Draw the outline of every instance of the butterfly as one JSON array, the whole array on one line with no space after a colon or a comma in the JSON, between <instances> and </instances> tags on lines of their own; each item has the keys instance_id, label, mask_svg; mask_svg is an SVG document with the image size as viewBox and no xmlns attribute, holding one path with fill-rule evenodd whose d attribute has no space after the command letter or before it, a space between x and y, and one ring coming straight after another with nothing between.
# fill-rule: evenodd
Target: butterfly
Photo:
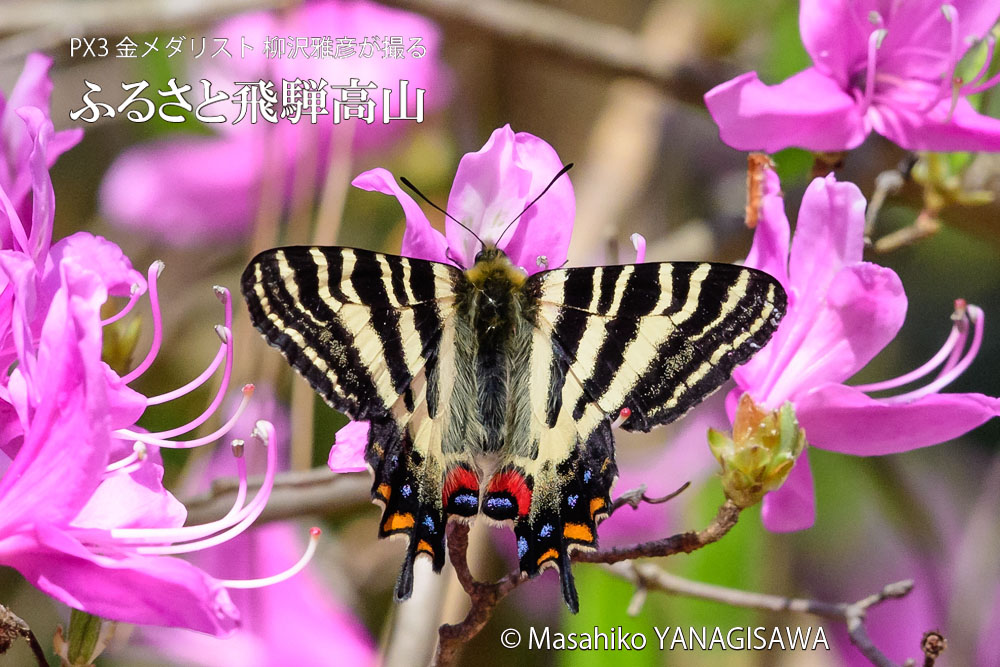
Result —
<instances>
[{"instance_id":1,"label":"butterfly","mask_svg":"<svg viewBox=\"0 0 1000 667\"><path fill-rule=\"evenodd\" d=\"M471 268L344 247L282 247L260 252L243 272L242 289L254 325L333 408L371 424L365 458L373 472L372 499L383 507L378 536L405 535L408 548L394 594L402 601L412 593L414 559L426 555L439 573L445 562L445 529L449 520L470 521L479 514L514 527L521 572L531 577L552 566L559 570L563 597L573 613L579 604L570 564L571 550L597 547L597 523L611 511L610 491L617 473L612 422L629 431L643 431L675 420L717 388L772 335L787 305L781 284L763 271L726 264L682 262L553 269L527 275L497 246L484 242Z\"/></svg>"}]
</instances>

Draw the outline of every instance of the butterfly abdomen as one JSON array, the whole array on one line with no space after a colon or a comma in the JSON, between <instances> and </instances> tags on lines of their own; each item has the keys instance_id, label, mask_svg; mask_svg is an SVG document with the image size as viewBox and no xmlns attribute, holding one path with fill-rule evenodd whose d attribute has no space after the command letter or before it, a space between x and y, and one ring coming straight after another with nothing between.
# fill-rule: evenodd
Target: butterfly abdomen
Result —
<instances>
[{"instance_id":1,"label":"butterfly abdomen","mask_svg":"<svg viewBox=\"0 0 1000 667\"><path fill-rule=\"evenodd\" d=\"M518 334L524 327L519 291L525 276L515 268L504 255L499 254L481 260L465 274L469 283L460 291L457 306L458 317L467 321L472 337L470 354L475 372L476 394L476 414L484 432L479 447L484 454L494 454L504 447L507 435L508 406L512 398L510 394L514 363L526 357L531 339Z\"/></svg>"}]
</instances>

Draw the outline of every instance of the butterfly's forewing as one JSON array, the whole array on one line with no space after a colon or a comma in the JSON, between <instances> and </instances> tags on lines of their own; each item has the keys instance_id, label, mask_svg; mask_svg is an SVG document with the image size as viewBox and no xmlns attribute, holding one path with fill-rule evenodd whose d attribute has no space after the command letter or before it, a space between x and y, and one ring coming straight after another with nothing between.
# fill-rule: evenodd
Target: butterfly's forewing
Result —
<instances>
[{"instance_id":1,"label":"butterfly's forewing","mask_svg":"<svg viewBox=\"0 0 1000 667\"><path fill-rule=\"evenodd\" d=\"M506 467L532 483L531 507L514 521L522 570L532 576L547 565L560 567L565 598L571 608L576 608L576 595L568 565L568 549L596 547L596 522L608 512L610 487L616 474L610 422L623 407L632 410L622 427L647 432L652 426L672 422L720 386L735 367L768 341L785 309L785 295L780 285L766 273L731 265L700 263L649 264L566 269L541 272L529 278L523 290L535 303L532 321L536 329L530 362L531 448L511 452ZM500 484L491 480L487 488Z\"/></svg>"},{"instance_id":2,"label":"butterfly's forewing","mask_svg":"<svg viewBox=\"0 0 1000 667\"><path fill-rule=\"evenodd\" d=\"M243 274L242 289L254 325L332 407L371 424L366 457L374 472L373 499L384 506L379 536L407 535L409 544L396 595L405 599L411 590L413 560L419 552L431 557L437 571L443 566L445 517L442 496L445 460L441 451L443 413L449 397L452 382L440 380L454 372L454 283L464 279L459 270L442 264L348 248L286 247L266 251L255 257ZM460 454L448 457L452 466L463 463Z\"/></svg>"}]
</instances>

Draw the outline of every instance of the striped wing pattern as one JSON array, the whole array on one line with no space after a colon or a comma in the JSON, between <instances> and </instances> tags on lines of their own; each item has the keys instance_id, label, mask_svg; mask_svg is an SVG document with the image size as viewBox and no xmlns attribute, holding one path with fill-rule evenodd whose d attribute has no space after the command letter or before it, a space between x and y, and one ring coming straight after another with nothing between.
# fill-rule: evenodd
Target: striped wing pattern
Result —
<instances>
[{"instance_id":1,"label":"striped wing pattern","mask_svg":"<svg viewBox=\"0 0 1000 667\"><path fill-rule=\"evenodd\" d=\"M522 572L532 576L549 566L559 568L566 603L574 611L579 607L568 555L573 548L596 548L596 525L611 509L610 490L617 475L611 422L624 407L632 411L621 427L641 431L673 421L716 389L772 335L785 309L785 295L777 281L761 271L723 264L666 263L551 270L520 280L517 331L527 331L526 343L510 343L507 401L501 421L508 428L492 477L480 484L482 444L457 424L484 418L470 402L479 380L468 352L480 336L466 317L472 274L447 265L347 248L286 247L260 253L246 269L241 285L255 326L334 408L371 424L366 457L374 472L373 499L384 506L379 536L407 535L408 551L395 592L399 600L410 596L414 557L427 554L438 571L444 564L444 529L448 518L471 518L481 511L493 520L513 522Z\"/></svg>"},{"instance_id":2,"label":"striped wing pattern","mask_svg":"<svg viewBox=\"0 0 1000 667\"><path fill-rule=\"evenodd\" d=\"M621 427L641 431L675 420L719 387L737 366L768 341L785 310L785 292L769 274L732 265L703 263L653 263L649 264L566 269L541 272L529 278L524 290L537 299L535 343L531 355L532 451L512 453L509 465L522 469L534 488L530 514L515 525L523 571L533 575L548 565L560 569L564 596L571 610L578 606L567 554L571 548L596 548L596 523L607 514L616 468L610 423L624 407L632 411Z\"/></svg>"},{"instance_id":3,"label":"striped wing pattern","mask_svg":"<svg viewBox=\"0 0 1000 667\"><path fill-rule=\"evenodd\" d=\"M264 251L250 262L242 277L242 288L253 324L331 406L357 420L371 421L366 458L374 473L373 499L384 507L379 536L402 535L409 536L408 556L397 587L397 597L406 598L412 586L412 563L418 552L430 556L437 571L444 565L444 519L441 501L443 466L441 451L442 407L447 405L451 383L439 381L439 366L445 366L445 378L453 361L453 306L455 281L464 279L460 271L446 265L354 249L327 247L286 247Z\"/></svg>"}]
</instances>

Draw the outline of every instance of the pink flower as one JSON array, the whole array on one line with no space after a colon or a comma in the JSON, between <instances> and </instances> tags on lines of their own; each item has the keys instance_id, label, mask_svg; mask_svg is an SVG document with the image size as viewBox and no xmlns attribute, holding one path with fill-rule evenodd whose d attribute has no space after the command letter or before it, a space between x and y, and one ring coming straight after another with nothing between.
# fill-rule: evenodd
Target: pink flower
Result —
<instances>
[{"instance_id":1,"label":"pink flower","mask_svg":"<svg viewBox=\"0 0 1000 667\"><path fill-rule=\"evenodd\" d=\"M425 90L424 110L439 108L448 100L447 78L438 57L439 35L436 25L417 15L362 0L328 0L308 3L280 12L252 12L229 19L209 32L218 39L226 38L233 58L200 59L204 70L191 78L196 94L201 92L200 78L211 82L213 95L221 91L233 96L240 82L272 81L280 99L283 81L308 80L334 86L347 86L354 77L362 87L374 82L372 124L355 117L333 124L333 100L345 99L341 91L326 88L325 112L314 124L306 113L296 122L282 116L275 125L262 119L234 123L239 107L231 100L206 108L206 115L223 114L232 120L214 125L218 136L174 138L132 148L121 155L110 168L101 187L101 207L105 216L124 227L141 229L170 244L204 243L206 239L237 242L247 237L260 203L261 191L275 186L282 201L288 201L302 183L322 183L330 156L351 147L361 151L384 145L416 122L408 119L383 123L382 89L391 91L391 114L399 117L400 80L408 81L408 113L414 113L417 87ZM286 37L322 34L357 39L355 55L308 57L303 53L266 57L264 43L287 45ZM376 51L368 57L360 57L362 39L374 36L404 36L404 58ZM255 50L240 54L243 40ZM275 111L280 117L282 108L275 104Z\"/></svg>"},{"instance_id":2,"label":"pink flower","mask_svg":"<svg viewBox=\"0 0 1000 667\"><path fill-rule=\"evenodd\" d=\"M792 146L818 151L840 151L857 147L873 130L909 150L948 151L1000 150L1000 120L978 114L966 97L995 85L997 77L986 80L995 40L986 34L1000 16L1000 5L982 0L956 0L949 4L931 0L892 1L884 0L801 0L799 21L802 40L815 65L774 86L765 86L752 71L709 90L704 99L719 128L722 141L736 149L772 152ZM985 35L989 56L979 73L967 83L956 81L956 68L966 51Z\"/></svg>"},{"instance_id":3,"label":"pink flower","mask_svg":"<svg viewBox=\"0 0 1000 667\"><path fill-rule=\"evenodd\" d=\"M227 289L215 290L225 306L224 325L217 328L221 345L214 359L200 376L175 391L148 398L128 386L152 366L163 340L156 279L163 265L154 262L145 280L114 243L82 232L51 245L54 199L47 167L52 124L37 107L21 107L23 141L30 145L31 218L22 221L7 192L0 187L0 224L13 246L0 251L0 361L7 370L0 379L0 564L13 567L40 590L76 608L110 619L186 627L218 635L229 633L239 620L226 588L247 586L248 582L219 580L185 561L165 556L198 550L221 543L243 531L259 515L270 492L276 467L275 434L269 422L258 423L259 440L269 443L267 471L262 489L247 503L245 467L237 457L242 489L233 508L224 518L203 525L185 526L186 509L163 488L158 447L193 447L213 442L232 427L253 389L247 386L240 409L214 434L186 441L174 440L206 422L219 407L232 375L232 307ZM148 289L154 329L151 349L136 367L121 377L102 360L103 329L126 315ZM151 434L135 425L148 407L165 403L205 383L225 361L220 390L204 413L186 425ZM129 299L120 313L102 321L99 311L111 295ZM301 569L301 562L280 577ZM243 443L233 448L241 457Z\"/></svg>"},{"instance_id":4,"label":"pink flower","mask_svg":"<svg viewBox=\"0 0 1000 667\"><path fill-rule=\"evenodd\" d=\"M374 645L363 626L331 591L330 582L307 569L292 579L266 587L231 591L233 601L242 612L240 629L232 635L223 639L171 629L151 628L141 632L139 643L144 647L154 648L158 656L168 656L183 664L225 667L265 667L269 665L321 665L330 661L331 647L336 647L337 662L347 665L373 665L375 655ZM291 521L252 527L241 535L218 547L193 554L191 561L206 571L219 572L252 580L281 570L301 553L302 531ZM264 419L277 425L289 424L288 412L272 391L264 385L255 391L254 402L234 425L233 434L245 433L257 420ZM212 478L227 474L231 462L218 451L192 478L191 492L208 490ZM252 473L262 473L265 467L247 451L247 468ZM126 662L141 661L132 653L124 657Z\"/></svg>"},{"instance_id":5,"label":"pink flower","mask_svg":"<svg viewBox=\"0 0 1000 667\"><path fill-rule=\"evenodd\" d=\"M765 409L773 410L791 400L810 446L861 456L890 454L939 443L958 437L1000 413L1000 400L980 394L942 394L938 392L965 370L978 352L983 333L983 312L977 307L959 302L952 331L943 349L925 365L896 379L864 386L851 386L844 384L894 338L904 321L907 303L899 277L891 270L862 260L865 199L854 184L837 182L833 176L814 180L805 193L789 251L789 228L775 173L768 171L763 212L746 265L768 271L781 282L789 296L789 308L774 337L753 359L733 372L738 388L728 396L731 415L740 393L747 392ZM764 497L763 520L768 530L789 531L810 527L815 519L815 502L807 452L803 452L784 485ZM914 382L944 364L934 381L909 392L885 398L872 398L867 392L883 391Z\"/></svg>"},{"instance_id":6,"label":"pink flower","mask_svg":"<svg viewBox=\"0 0 1000 667\"><path fill-rule=\"evenodd\" d=\"M33 170L50 167L60 155L73 146L82 138L82 131L77 129L63 131L52 134L46 140L46 146L40 149L33 137L24 133L24 123L20 115L21 108L35 108L44 118L49 119L49 103L52 87L48 74L52 59L43 55L35 53L29 55L19 78L9 98L0 93L0 188L6 193L12 207L21 221L31 221ZM11 230L5 225L0 225L0 249L12 248L14 240L11 236ZM26 235L35 239L51 233L51 229L37 231L30 228L24 230ZM46 205L43 197L38 205Z\"/></svg>"},{"instance_id":7,"label":"pink flower","mask_svg":"<svg viewBox=\"0 0 1000 667\"><path fill-rule=\"evenodd\" d=\"M155 648L158 656L169 656L180 664L213 667L266 667L272 665L319 665L332 663L362 667L375 664L375 647L363 625L338 601L331 595L321 577L313 575L307 570L291 580L255 590L233 592L233 600L243 612L240 631L224 639L156 627L143 632L141 643ZM199 554L198 563L208 570L239 569L241 576L251 577L282 569L301 552L301 532L290 523L272 523L249 530L223 547ZM253 560L244 557L248 552L253 554Z\"/></svg>"},{"instance_id":8,"label":"pink flower","mask_svg":"<svg viewBox=\"0 0 1000 667\"><path fill-rule=\"evenodd\" d=\"M459 164L448 201L445 236L433 228L420 206L398 184L390 172L379 167L360 174L352 183L355 187L396 196L407 219L401 250L403 255L470 268L475 262L475 256L481 248L479 240L496 245L507 253L513 263L531 274L544 269L562 266L566 261L575 213L575 199L569 177L560 177L538 201L534 201L564 166L554 149L544 141L528 133L515 133L507 125L494 131L485 145L478 152L465 154ZM366 469L364 450L368 440L368 422L352 422L338 431L328 462L333 472L350 472Z\"/></svg>"}]
</instances>

